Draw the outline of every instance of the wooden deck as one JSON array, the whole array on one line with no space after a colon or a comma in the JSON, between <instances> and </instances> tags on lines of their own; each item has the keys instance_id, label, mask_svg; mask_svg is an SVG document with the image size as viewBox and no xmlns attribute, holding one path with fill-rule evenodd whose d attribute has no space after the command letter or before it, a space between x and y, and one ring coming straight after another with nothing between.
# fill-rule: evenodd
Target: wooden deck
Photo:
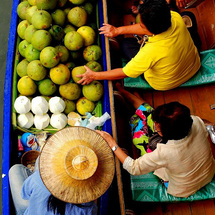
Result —
<instances>
[{"instance_id":1,"label":"wooden deck","mask_svg":"<svg viewBox=\"0 0 215 215\"><path fill-rule=\"evenodd\" d=\"M192 114L212 122L215 124L215 109L211 109L210 105L215 104L215 85L213 84L186 88L179 88L167 91L146 91L128 88L129 91L138 91L140 94L151 106L156 107L162 104L174 101L178 101L190 108ZM136 215L215 215L215 209L214 200L205 200L203 201L173 203L150 203L132 202L134 210L135 208ZM215 0L205 0L195 8L187 9L195 14L198 24L198 29L202 42L202 51L213 48L215 47L215 33L214 29L215 19ZM108 23L118 26L131 24L132 20L134 20L134 16L128 13L126 8L131 7L131 1L114 0L110 0L108 5L109 13L109 18ZM129 136L130 134L128 123L128 118L123 117L123 107L118 106L118 99L114 96L117 134L118 144L124 147L127 142L127 148L131 140ZM120 60L116 57L118 56L117 51L118 47L114 41L110 42L111 64L111 68L115 68L120 67ZM129 208L131 203L130 197L128 197L129 193L129 183L123 178L123 187L125 204L125 208ZM115 215L120 213L119 209L115 209L115 213L113 210L110 214ZM122 169L122 177L127 176ZM113 203L113 207L117 205L116 201ZM215 153L215 145L212 146ZM122 211L121 209L121 214L126 214Z\"/></svg>"}]
</instances>

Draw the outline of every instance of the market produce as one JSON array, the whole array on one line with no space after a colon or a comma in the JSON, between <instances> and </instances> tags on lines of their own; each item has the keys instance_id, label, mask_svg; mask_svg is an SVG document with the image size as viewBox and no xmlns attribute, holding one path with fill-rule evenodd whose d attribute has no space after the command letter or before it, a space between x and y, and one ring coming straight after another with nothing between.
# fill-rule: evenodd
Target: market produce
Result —
<instances>
[{"instance_id":1,"label":"market produce","mask_svg":"<svg viewBox=\"0 0 215 215\"><path fill-rule=\"evenodd\" d=\"M71 101L67 99L63 99L65 103L66 107L65 106L64 112L65 114L69 114L71 112L75 111L76 107L76 105L74 101Z\"/></svg>"},{"instance_id":2,"label":"market produce","mask_svg":"<svg viewBox=\"0 0 215 215\"><path fill-rule=\"evenodd\" d=\"M21 96L32 96L31 110L27 109L23 112L29 111L24 115L21 111L19 118L19 126L34 131L34 129L52 129L52 131L68 126L78 125L81 121L69 123L67 118L71 112L75 114L78 119L80 119L80 114L84 116L88 112L92 113L103 94L103 86L100 82L96 85L97 92L92 86L84 87L76 82L81 79L75 75L82 74L86 71L84 65L97 72L102 71L101 60L102 51L99 45L97 20L94 12L94 6L90 0L28 0L20 3L17 9L17 13L21 19L17 27L17 33L19 37L18 53L20 54L16 68L17 76L17 89ZM90 99L90 92L95 96ZM98 93L99 86L102 92ZM24 108L22 104L20 109ZM20 120L24 120L23 124Z\"/></svg>"},{"instance_id":3,"label":"market produce","mask_svg":"<svg viewBox=\"0 0 215 215\"><path fill-rule=\"evenodd\" d=\"M92 81L90 84L86 85L83 86L82 91L83 95L89 100L95 102L95 101L99 101L103 95L104 91L103 86L99 81Z\"/></svg>"},{"instance_id":4,"label":"market produce","mask_svg":"<svg viewBox=\"0 0 215 215\"><path fill-rule=\"evenodd\" d=\"M76 104L76 108L78 112L82 115L84 115L88 112L90 113L94 110L95 106L95 104L91 101L84 97L83 97L79 99Z\"/></svg>"},{"instance_id":5,"label":"market produce","mask_svg":"<svg viewBox=\"0 0 215 215\"><path fill-rule=\"evenodd\" d=\"M22 61L18 63L17 68L17 74L21 77L28 75L27 74L27 67L29 63L26 59L23 59Z\"/></svg>"},{"instance_id":6,"label":"market produce","mask_svg":"<svg viewBox=\"0 0 215 215\"><path fill-rule=\"evenodd\" d=\"M38 9L51 10L55 8L57 4L57 1L59 0L36 0L36 5Z\"/></svg>"},{"instance_id":7,"label":"market produce","mask_svg":"<svg viewBox=\"0 0 215 215\"><path fill-rule=\"evenodd\" d=\"M51 96L56 92L57 88L57 87L51 80L47 78L48 79L44 79L40 81L39 81L38 85L38 89L40 94L46 96Z\"/></svg>"},{"instance_id":8,"label":"market produce","mask_svg":"<svg viewBox=\"0 0 215 215\"><path fill-rule=\"evenodd\" d=\"M78 6L73 8L69 11L68 16L68 21L75 26L78 27L85 25L87 22L87 13L82 7L78 7Z\"/></svg>"},{"instance_id":9,"label":"market produce","mask_svg":"<svg viewBox=\"0 0 215 215\"><path fill-rule=\"evenodd\" d=\"M68 32L65 36L64 41L65 46L70 50L72 51L76 51L83 47L84 43L84 39L83 38L79 33L75 31L70 31L72 32Z\"/></svg>"},{"instance_id":10,"label":"market produce","mask_svg":"<svg viewBox=\"0 0 215 215\"><path fill-rule=\"evenodd\" d=\"M74 112L70 112L68 115L68 124L71 126L79 126L81 122L81 118L82 119L80 115L78 113Z\"/></svg>"},{"instance_id":11,"label":"market produce","mask_svg":"<svg viewBox=\"0 0 215 215\"><path fill-rule=\"evenodd\" d=\"M21 54L21 56L25 57L25 51L29 44L30 43L25 40L22 40L19 44L19 45L18 49L20 54Z\"/></svg>"},{"instance_id":12,"label":"market produce","mask_svg":"<svg viewBox=\"0 0 215 215\"><path fill-rule=\"evenodd\" d=\"M46 128L49 124L50 122L50 118L48 114L43 114L45 115L35 115L34 118L34 124L37 129L42 129Z\"/></svg>"},{"instance_id":13,"label":"market produce","mask_svg":"<svg viewBox=\"0 0 215 215\"><path fill-rule=\"evenodd\" d=\"M64 98L70 100L78 100L76 99L80 98L81 94L81 88L78 84L69 82L69 83L62 85L60 85L59 90L60 95Z\"/></svg>"},{"instance_id":14,"label":"market produce","mask_svg":"<svg viewBox=\"0 0 215 215\"><path fill-rule=\"evenodd\" d=\"M34 48L32 44L30 44L26 47L25 52L25 58L30 62L35 60L39 60L40 58L40 51Z\"/></svg>"},{"instance_id":15,"label":"market produce","mask_svg":"<svg viewBox=\"0 0 215 215\"><path fill-rule=\"evenodd\" d=\"M37 11L37 7L35 6L30 6L32 7L28 7L26 11L25 17L27 18L25 18L31 25L32 21L32 18L33 14Z\"/></svg>"},{"instance_id":16,"label":"market produce","mask_svg":"<svg viewBox=\"0 0 215 215\"><path fill-rule=\"evenodd\" d=\"M27 66L27 75L32 79L36 81L38 81L42 80L46 77L47 73L47 69L43 66L39 60L33 60L35 61L31 61Z\"/></svg>"},{"instance_id":17,"label":"market produce","mask_svg":"<svg viewBox=\"0 0 215 215\"><path fill-rule=\"evenodd\" d=\"M27 113L18 115L17 120L18 124L20 127L28 129L29 128L33 125L34 119L34 117L32 113L30 112Z\"/></svg>"},{"instance_id":18,"label":"market produce","mask_svg":"<svg viewBox=\"0 0 215 215\"><path fill-rule=\"evenodd\" d=\"M102 71L102 67L101 64L96 61L90 61L85 65L88 67L92 70L96 72Z\"/></svg>"},{"instance_id":19,"label":"market produce","mask_svg":"<svg viewBox=\"0 0 215 215\"><path fill-rule=\"evenodd\" d=\"M53 97L49 100L49 109L51 112L57 114L55 113L59 113L63 112L66 106L66 105L63 99L57 96Z\"/></svg>"},{"instance_id":20,"label":"market produce","mask_svg":"<svg viewBox=\"0 0 215 215\"><path fill-rule=\"evenodd\" d=\"M49 46L52 40L51 34L48 31L44 30L38 30L34 32L32 36L31 44L32 44L34 48L40 51L46 47Z\"/></svg>"},{"instance_id":21,"label":"market produce","mask_svg":"<svg viewBox=\"0 0 215 215\"><path fill-rule=\"evenodd\" d=\"M51 13L52 19L54 23L55 24L60 26L64 26L66 19L66 15L64 11L60 9L57 9Z\"/></svg>"},{"instance_id":22,"label":"market produce","mask_svg":"<svg viewBox=\"0 0 215 215\"><path fill-rule=\"evenodd\" d=\"M73 67L71 74L72 78L75 83L77 83L81 78L75 76L80 75L86 72L86 68L85 70L84 66L79 66L74 68Z\"/></svg>"},{"instance_id":23,"label":"market produce","mask_svg":"<svg viewBox=\"0 0 215 215\"><path fill-rule=\"evenodd\" d=\"M61 85L65 84L69 81L70 77L70 72L67 66L63 64L59 64L55 67L51 68L50 73L50 77L52 81L56 84Z\"/></svg>"},{"instance_id":24,"label":"market produce","mask_svg":"<svg viewBox=\"0 0 215 215\"><path fill-rule=\"evenodd\" d=\"M31 107L31 103L29 98L25 96L21 96L17 97L14 103L14 107L17 113L22 114L24 114L30 111Z\"/></svg>"},{"instance_id":25,"label":"market produce","mask_svg":"<svg viewBox=\"0 0 215 215\"><path fill-rule=\"evenodd\" d=\"M20 94L22 95L29 96L34 95L37 89L37 85L35 83L31 78L27 76L22 76L24 77L20 78L17 84L17 88Z\"/></svg>"},{"instance_id":26,"label":"market produce","mask_svg":"<svg viewBox=\"0 0 215 215\"><path fill-rule=\"evenodd\" d=\"M29 5L28 1L24 1L20 3L17 8L17 13L19 17L20 18L24 20L25 18L26 20L26 12L29 7L30 7L30 3Z\"/></svg>"},{"instance_id":27,"label":"market produce","mask_svg":"<svg viewBox=\"0 0 215 215\"><path fill-rule=\"evenodd\" d=\"M32 112L36 115L43 115L47 113L49 109L49 105L45 98L41 96L36 96L38 97L34 97L31 102L31 108Z\"/></svg>"},{"instance_id":28,"label":"market produce","mask_svg":"<svg viewBox=\"0 0 215 215\"><path fill-rule=\"evenodd\" d=\"M59 63L60 59L59 53L58 53L57 49L56 49L53 47L50 46L45 48L41 51L40 56L40 60L43 65L44 66L48 68L51 68L55 66Z\"/></svg>"},{"instance_id":29,"label":"market produce","mask_svg":"<svg viewBox=\"0 0 215 215\"><path fill-rule=\"evenodd\" d=\"M56 113L58 114L52 114L50 121L51 126L55 128L60 129L64 128L67 124L68 119L67 118L65 114L61 113Z\"/></svg>"},{"instance_id":30,"label":"market produce","mask_svg":"<svg viewBox=\"0 0 215 215\"><path fill-rule=\"evenodd\" d=\"M102 55L102 51L100 47L101 46L95 45L91 45L89 46L88 46L84 49L83 54L84 59L87 61L95 61L99 60Z\"/></svg>"},{"instance_id":31,"label":"market produce","mask_svg":"<svg viewBox=\"0 0 215 215\"><path fill-rule=\"evenodd\" d=\"M32 25L30 25L26 28L24 36L26 41L30 43L31 43L32 37L35 31L36 33L37 29Z\"/></svg>"},{"instance_id":32,"label":"market produce","mask_svg":"<svg viewBox=\"0 0 215 215\"><path fill-rule=\"evenodd\" d=\"M84 41L84 46L88 46L93 44L95 42L96 34L94 30L89 26L80 26L82 27L78 28L77 32L83 37Z\"/></svg>"}]
</instances>

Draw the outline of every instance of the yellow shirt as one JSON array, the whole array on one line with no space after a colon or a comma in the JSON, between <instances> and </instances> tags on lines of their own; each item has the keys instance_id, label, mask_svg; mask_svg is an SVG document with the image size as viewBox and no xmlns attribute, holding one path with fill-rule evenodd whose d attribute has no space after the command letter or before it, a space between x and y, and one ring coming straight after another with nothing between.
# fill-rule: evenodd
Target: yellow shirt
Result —
<instances>
[{"instance_id":1,"label":"yellow shirt","mask_svg":"<svg viewBox=\"0 0 215 215\"><path fill-rule=\"evenodd\" d=\"M133 59L131 59L123 69L123 71L128 77L135 78L144 73L145 80L151 85L151 87L157 90L168 90L177 87L189 79L197 72L201 65L199 55L197 50L181 16L178 13L171 11L171 27L166 31L160 34L150 37L149 38L148 42L144 45Z\"/></svg>"},{"instance_id":2,"label":"yellow shirt","mask_svg":"<svg viewBox=\"0 0 215 215\"><path fill-rule=\"evenodd\" d=\"M190 132L188 136L180 140L170 140L165 144L158 144L157 149L150 153L148 153L135 160L130 157L126 158L123 164L123 168L127 170L130 174L135 175L140 175L155 171L154 174L166 181L169 181L167 192L172 195L178 197L187 197L193 194L201 188L207 184L211 182L215 173L215 161L213 157L208 139L208 134L205 126L203 122L200 118L196 116L192 116L193 124Z\"/></svg>"}]
</instances>

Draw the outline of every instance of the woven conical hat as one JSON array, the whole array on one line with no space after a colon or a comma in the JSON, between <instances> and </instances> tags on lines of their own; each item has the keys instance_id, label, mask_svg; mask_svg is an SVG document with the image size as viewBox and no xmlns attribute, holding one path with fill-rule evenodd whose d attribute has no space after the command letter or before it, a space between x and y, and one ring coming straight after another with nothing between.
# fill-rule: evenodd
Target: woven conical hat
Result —
<instances>
[{"instance_id":1,"label":"woven conical hat","mask_svg":"<svg viewBox=\"0 0 215 215\"><path fill-rule=\"evenodd\" d=\"M106 191L112 182L115 169L113 153L104 138L96 132L90 129L83 127L68 127L57 132L48 139L41 152L39 163L40 174L43 181L48 190L57 198L63 201L77 204L89 202L98 198Z\"/></svg>"}]
</instances>

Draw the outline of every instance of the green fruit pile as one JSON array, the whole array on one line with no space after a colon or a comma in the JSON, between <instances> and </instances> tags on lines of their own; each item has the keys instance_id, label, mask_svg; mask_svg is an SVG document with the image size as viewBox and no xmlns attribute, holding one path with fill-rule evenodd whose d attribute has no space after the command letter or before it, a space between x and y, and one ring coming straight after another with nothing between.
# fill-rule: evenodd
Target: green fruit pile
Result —
<instances>
[{"instance_id":1,"label":"green fruit pile","mask_svg":"<svg viewBox=\"0 0 215 215\"><path fill-rule=\"evenodd\" d=\"M97 102L101 100L104 92L102 83L95 81L85 87L77 83L79 79L75 75L82 74L86 71L83 65L86 65L94 71L98 72L102 70L101 61L102 52L98 42L98 29L90 26L96 26L97 21L95 13L95 0L29 0L20 2L17 8L17 13L20 19L17 28L17 33L20 38L18 49L20 56L20 60L17 66L17 74L19 77L17 85L17 90L21 95L34 97L40 95L47 97L59 96L63 98L66 104L65 113L67 114L72 111L76 111L83 115L94 110Z\"/></svg>"}]
</instances>

